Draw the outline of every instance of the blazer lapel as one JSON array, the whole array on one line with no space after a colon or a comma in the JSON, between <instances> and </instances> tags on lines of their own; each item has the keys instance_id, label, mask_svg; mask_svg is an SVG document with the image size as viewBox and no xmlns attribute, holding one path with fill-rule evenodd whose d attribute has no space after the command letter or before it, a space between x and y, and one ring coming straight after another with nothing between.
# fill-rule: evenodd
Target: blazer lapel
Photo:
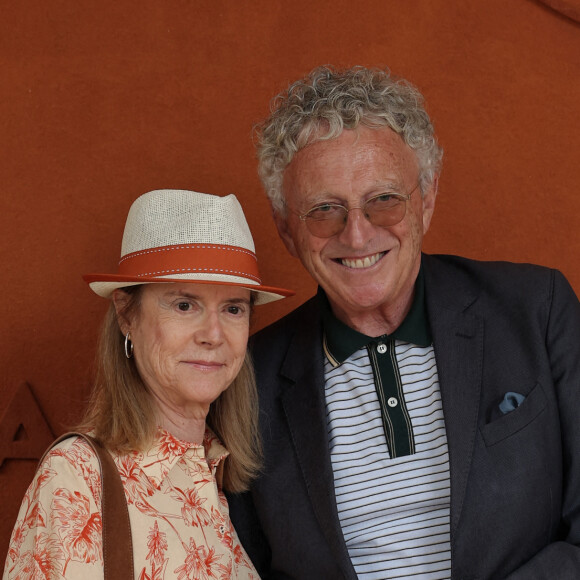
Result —
<instances>
[{"instance_id":1,"label":"blazer lapel","mask_svg":"<svg viewBox=\"0 0 580 580\"><path fill-rule=\"evenodd\" d=\"M317 310L311 309L307 314L308 324L303 324L294 338L289 349L281 373L292 382L280 396L292 438L292 442L306 486L311 504L321 529L336 560L340 565L346 578L356 578L342 534L336 505L333 476L329 453L329 446L324 395L324 365L322 347L322 334L320 318Z\"/></svg>"},{"instance_id":2,"label":"blazer lapel","mask_svg":"<svg viewBox=\"0 0 580 580\"><path fill-rule=\"evenodd\" d=\"M459 521L464 500L476 436L483 366L483 319L469 311L477 297L478 291L453 268L441 267L436 259L429 256L423 256L425 271L426 297L428 316L431 327L440 385L450 457L451 499L451 534L453 539Z\"/></svg>"}]
</instances>

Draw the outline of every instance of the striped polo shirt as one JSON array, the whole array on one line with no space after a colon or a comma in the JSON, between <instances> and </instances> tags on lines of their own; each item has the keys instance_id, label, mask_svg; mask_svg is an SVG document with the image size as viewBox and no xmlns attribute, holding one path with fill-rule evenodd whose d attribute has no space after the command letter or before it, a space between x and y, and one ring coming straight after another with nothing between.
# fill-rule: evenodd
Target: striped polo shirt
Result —
<instances>
[{"instance_id":1,"label":"striped polo shirt","mask_svg":"<svg viewBox=\"0 0 580 580\"><path fill-rule=\"evenodd\" d=\"M323 291L319 292L324 311L325 389L328 431L338 513L350 557L359 578L378 579L409 578L430 580L450 578L450 487L448 448L435 358L425 310L423 277L420 273L411 310L399 328L391 335L368 337L348 327L333 316Z\"/></svg>"}]
</instances>

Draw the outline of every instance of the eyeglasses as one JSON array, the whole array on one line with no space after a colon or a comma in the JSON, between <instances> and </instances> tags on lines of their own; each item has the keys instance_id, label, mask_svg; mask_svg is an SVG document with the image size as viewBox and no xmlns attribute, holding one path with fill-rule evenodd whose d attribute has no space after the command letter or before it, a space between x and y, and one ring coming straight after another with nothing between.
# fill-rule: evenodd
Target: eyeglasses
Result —
<instances>
[{"instance_id":1,"label":"eyeglasses","mask_svg":"<svg viewBox=\"0 0 580 580\"><path fill-rule=\"evenodd\" d=\"M312 208L304 214L298 216L305 223L307 228L312 235L322 238L329 238L342 232L346 226L348 213L356 209L362 210L365 217L375 226L386 227L394 226L402 221L406 212L406 202L410 200L412 193L418 188L419 182L407 195L394 192L382 193L367 200L361 205L348 208L340 204L332 203L325 203Z\"/></svg>"}]
</instances>

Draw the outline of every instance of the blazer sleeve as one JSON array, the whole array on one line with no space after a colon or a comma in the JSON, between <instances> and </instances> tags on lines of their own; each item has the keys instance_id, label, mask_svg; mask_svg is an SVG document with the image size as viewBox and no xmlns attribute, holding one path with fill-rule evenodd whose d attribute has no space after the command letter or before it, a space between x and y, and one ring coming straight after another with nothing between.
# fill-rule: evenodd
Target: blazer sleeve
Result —
<instances>
[{"instance_id":1,"label":"blazer sleeve","mask_svg":"<svg viewBox=\"0 0 580 580\"><path fill-rule=\"evenodd\" d=\"M561 537L566 540L549 544L524 565L509 575L507 580L539 580L543 579L576 580L580 577L580 304L574 292L562 274L555 270L553 278L553 289L546 332L546 347L551 367L552 376L558 398L563 452L564 485L561 518Z\"/></svg>"},{"instance_id":2,"label":"blazer sleeve","mask_svg":"<svg viewBox=\"0 0 580 580\"><path fill-rule=\"evenodd\" d=\"M232 522L234 522L237 535L261 578L265 580L272 578L271 565L271 550L260 523L254 505L251 492L246 492L237 494L227 494L230 516Z\"/></svg>"}]
</instances>

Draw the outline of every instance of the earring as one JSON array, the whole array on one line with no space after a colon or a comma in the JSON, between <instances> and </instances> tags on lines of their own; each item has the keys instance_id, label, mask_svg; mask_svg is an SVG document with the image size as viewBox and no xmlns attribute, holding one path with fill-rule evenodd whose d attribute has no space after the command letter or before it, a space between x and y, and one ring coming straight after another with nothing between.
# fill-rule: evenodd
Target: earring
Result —
<instances>
[{"instance_id":1,"label":"earring","mask_svg":"<svg viewBox=\"0 0 580 580\"><path fill-rule=\"evenodd\" d=\"M125 336L125 354L127 359L128 359L132 358L133 354L133 344L130 337L130 330Z\"/></svg>"}]
</instances>

